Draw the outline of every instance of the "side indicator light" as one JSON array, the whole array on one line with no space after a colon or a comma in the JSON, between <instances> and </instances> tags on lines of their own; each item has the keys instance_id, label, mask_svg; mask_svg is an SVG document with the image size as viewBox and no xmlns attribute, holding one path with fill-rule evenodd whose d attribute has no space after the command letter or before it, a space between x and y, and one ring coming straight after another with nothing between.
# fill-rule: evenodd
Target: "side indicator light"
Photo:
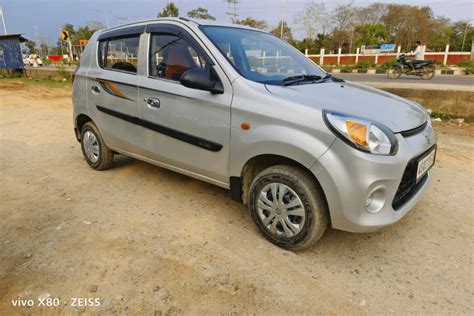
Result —
<instances>
[{"instance_id":1,"label":"side indicator light","mask_svg":"<svg viewBox=\"0 0 474 316\"><path fill-rule=\"evenodd\" d=\"M242 123L241 124L241 129L245 130L249 130L250 128L250 124L249 124L245 122L244 122Z\"/></svg>"}]
</instances>

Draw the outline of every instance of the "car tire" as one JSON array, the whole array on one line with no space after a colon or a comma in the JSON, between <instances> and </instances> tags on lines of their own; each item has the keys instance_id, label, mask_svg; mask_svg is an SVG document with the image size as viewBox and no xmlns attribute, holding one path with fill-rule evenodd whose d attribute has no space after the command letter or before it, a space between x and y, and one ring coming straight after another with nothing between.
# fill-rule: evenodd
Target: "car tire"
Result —
<instances>
[{"instance_id":1,"label":"car tire","mask_svg":"<svg viewBox=\"0 0 474 316\"><path fill-rule=\"evenodd\" d=\"M321 238L329 224L329 217L327 205L323 192L319 185L308 172L297 167L285 165L276 165L262 171L254 178L250 187L249 201L248 205L253 219L259 230L269 241L282 248L294 251L302 250L312 246Z\"/></svg>"},{"instance_id":2,"label":"car tire","mask_svg":"<svg viewBox=\"0 0 474 316\"><path fill-rule=\"evenodd\" d=\"M105 170L111 168L113 164L114 154L107 146L104 141L101 134L96 126L93 122L86 122L82 128L81 133L81 144L82 152L86 161L93 169L98 170Z\"/></svg>"}]
</instances>

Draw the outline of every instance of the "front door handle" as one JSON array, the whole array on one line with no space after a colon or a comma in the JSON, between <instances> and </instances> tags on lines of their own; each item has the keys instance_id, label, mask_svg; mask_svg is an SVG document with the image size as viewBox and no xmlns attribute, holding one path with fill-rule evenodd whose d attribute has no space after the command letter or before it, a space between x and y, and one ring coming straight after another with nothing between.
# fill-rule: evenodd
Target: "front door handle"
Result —
<instances>
[{"instance_id":1,"label":"front door handle","mask_svg":"<svg viewBox=\"0 0 474 316\"><path fill-rule=\"evenodd\" d=\"M99 94L101 90L99 86L94 85L91 87L91 91L96 94Z\"/></svg>"},{"instance_id":2,"label":"front door handle","mask_svg":"<svg viewBox=\"0 0 474 316\"><path fill-rule=\"evenodd\" d=\"M158 98L154 97L150 97L148 98L144 98L144 100L147 104L149 106L155 108L160 108L160 100Z\"/></svg>"}]
</instances>

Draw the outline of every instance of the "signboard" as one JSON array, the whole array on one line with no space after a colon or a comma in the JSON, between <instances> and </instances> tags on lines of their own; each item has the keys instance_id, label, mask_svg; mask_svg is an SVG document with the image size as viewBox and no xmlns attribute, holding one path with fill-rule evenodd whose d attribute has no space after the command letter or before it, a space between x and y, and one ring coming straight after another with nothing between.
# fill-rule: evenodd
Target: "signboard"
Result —
<instances>
[{"instance_id":1,"label":"signboard","mask_svg":"<svg viewBox=\"0 0 474 316\"><path fill-rule=\"evenodd\" d=\"M61 34L61 39L64 41L70 41L69 32L67 31L62 31Z\"/></svg>"},{"instance_id":2,"label":"signboard","mask_svg":"<svg viewBox=\"0 0 474 316\"><path fill-rule=\"evenodd\" d=\"M84 40L80 40L79 43L82 47L83 46L87 45L88 41L89 40L82 39Z\"/></svg>"},{"instance_id":3,"label":"signboard","mask_svg":"<svg viewBox=\"0 0 474 316\"><path fill-rule=\"evenodd\" d=\"M380 52L391 52L395 50L396 48L396 44L381 44L380 47Z\"/></svg>"},{"instance_id":4,"label":"signboard","mask_svg":"<svg viewBox=\"0 0 474 316\"><path fill-rule=\"evenodd\" d=\"M376 54L394 52L396 48L396 44L381 44L379 45L362 45L361 48L361 53L364 54Z\"/></svg>"}]
</instances>

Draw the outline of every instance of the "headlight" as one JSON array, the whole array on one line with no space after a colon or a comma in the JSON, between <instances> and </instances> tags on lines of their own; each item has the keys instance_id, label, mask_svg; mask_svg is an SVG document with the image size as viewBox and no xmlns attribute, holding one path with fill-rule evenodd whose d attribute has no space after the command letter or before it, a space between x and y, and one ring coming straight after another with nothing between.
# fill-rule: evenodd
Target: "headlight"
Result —
<instances>
[{"instance_id":1,"label":"headlight","mask_svg":"<svg viewBox=\"0 0 474 316\"><path fill-rule=\"evenodd\" d=\"M392 131L386 127L382 125L365 119L353 117L339 113L323 111L324 120L331 130L344 141L353 147L365 152L380 155L392 155L396 153L398 143Z\"/></svg>"}]
</instances>

